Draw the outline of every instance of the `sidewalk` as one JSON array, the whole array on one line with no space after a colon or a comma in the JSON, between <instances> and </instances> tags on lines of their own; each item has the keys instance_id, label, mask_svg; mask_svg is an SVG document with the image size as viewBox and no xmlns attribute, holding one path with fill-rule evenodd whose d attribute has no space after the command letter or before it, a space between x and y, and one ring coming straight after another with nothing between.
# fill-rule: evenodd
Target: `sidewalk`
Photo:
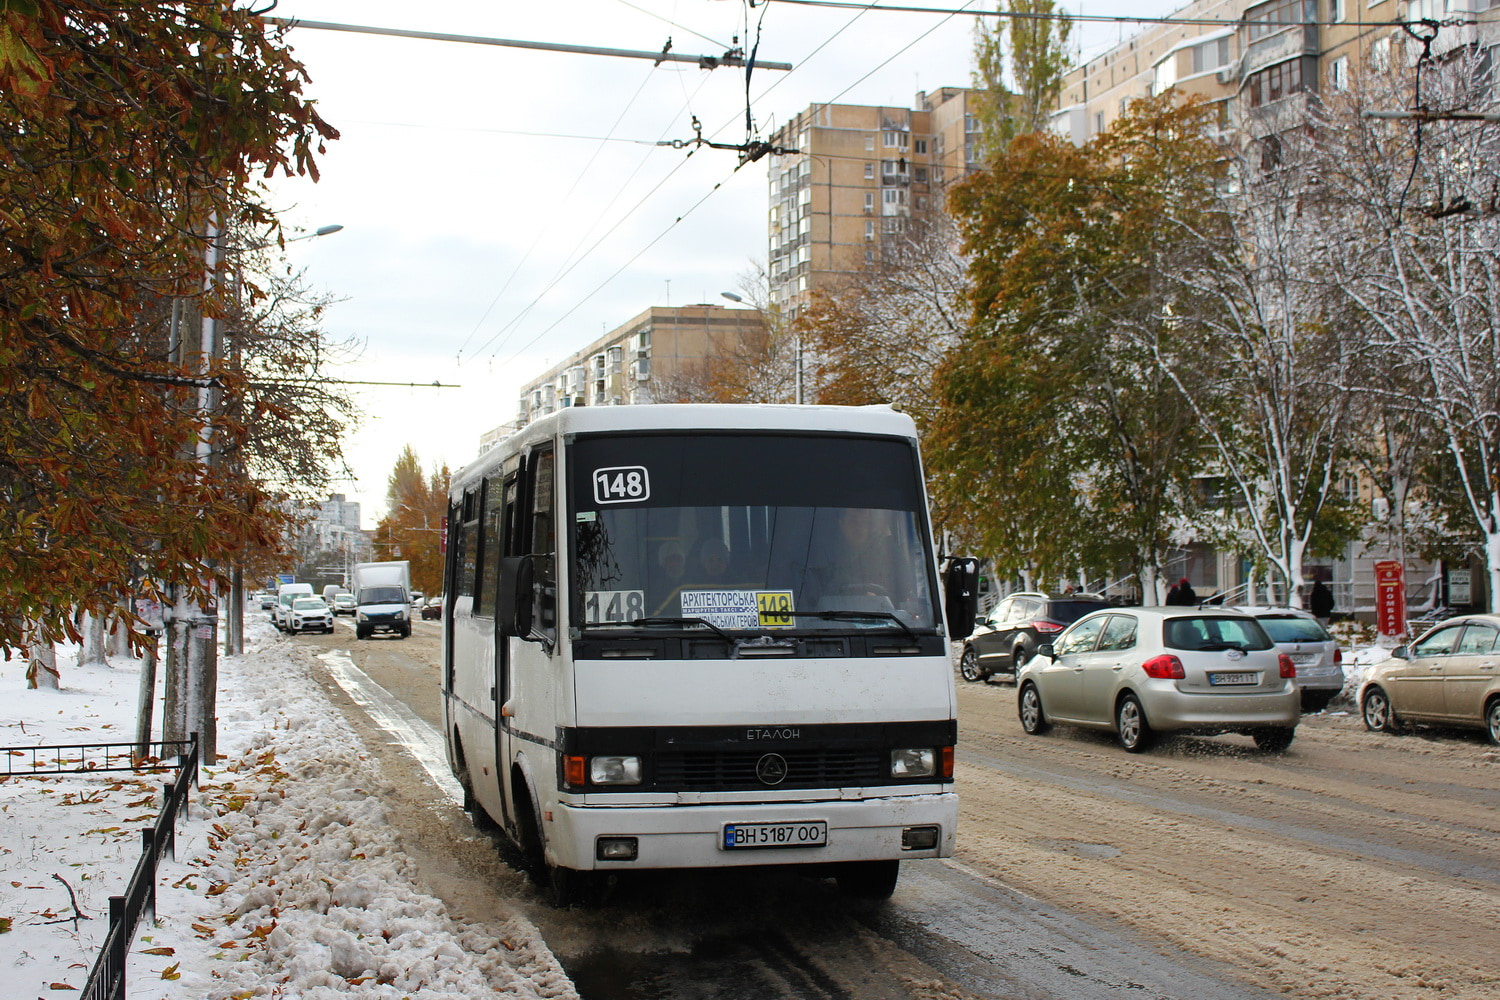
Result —
<instances>
[{"instance_id":1,"label":"sidewalk","mask_svg":"<svg viewBox=\"0 0 1500 1000\"><path fill-rule=\"evenodd\" d=\"M574 998L576 991L532 924L517 910L500 924L459 922L448 915L441 901L420 891L378 794L384 783L377 765L298 661L266 652L269 625L247 621L247 653L219 660L219 765L205 768L188 817L179 823L176 861L164 863L158 879L158 921L144 924L131 948L129 995L132 1000L224 1000L255 997L425 999L498 997ZM0 779L0 870L0 997L63 997L82 989L107 926L108 896L121 893L140 852L141 830L155 818L165 777L123 773ZM114 658L110 667L77 667L75 647L58 649L62 691L25 690L24 663L14 659L0 665L0 746L117 742L134 739L138 663Z\"/></svg>"}]
</instances>

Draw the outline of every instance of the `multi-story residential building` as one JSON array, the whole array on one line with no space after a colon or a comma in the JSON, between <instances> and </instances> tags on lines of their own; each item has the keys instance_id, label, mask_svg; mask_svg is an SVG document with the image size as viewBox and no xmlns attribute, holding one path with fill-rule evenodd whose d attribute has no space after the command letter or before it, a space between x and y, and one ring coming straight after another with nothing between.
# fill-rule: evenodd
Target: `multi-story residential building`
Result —
<instances>
[{"instance_id":1,"label":"multi-story residential building","mask_svg":"<svg viewBox=\"0 0 1500 1000\"><path fill-rule=\"evenodd\" d=\"M320 563L314 568L329 579L347 581L353 563L369 559L373 550L369 537L361 528L361 503L345 499L345 495L335 493L320 503L297 510L300 527L292 540L292 548L304 556L322 555Z\"/></svg>"},{"instance_id":2,"label":"multi-story residential building","mask_svg":"<svg viewBox=\"0 0 1500 1000\"><path fill-rule=\"evenodd\" d=\"M714 347L762 332L765 323L759 310L706 304L649 308L525 384L520 393L517 420L493 429L481 437L481 453L529 421L564 407L588 405L597 406L653 402L653 385L662 386L708 356Z\"/></svg>"},{"instance_id":3,"label":"multi-story residential building","mask_svg":"<svg viewBox=\"0 0 1500 1000\"><path fill-rule=\"evenodd\" d=\"M1410 65L1423 49L1397 22L1415 24L1425 18L1440 23L1429 54L1438 59L1468 45L1492 52L1500 42L1500 3L1493 12L1489 0L1196 0L1175 11L1168 23L1155 24L1067 73L1052 127L1079 145L1107 130L1135 99L1167 92L1200 96L1215 106L1221 128L1243 139L1263 138L1292 128L1305 118L1311 96L1342 89L1364 65ZM1373 521L1384 520L1384 503L1351 478L1347 489L1372 505L1372 528L1341 556L1307 568L1310 576L1333 582L1343 610L1372 610L1375 592L1374 562L1395 556L1373 528ZM1183 570L1199 588L1232 590L1250 580L1250 569L1233 553L1194 545L1181 552ZM1407 556L1407 591L1414 604L1454 601L1444 567Z\"/></svg>"},{"instance_id":4,"label":"multi-story residential building","mask_svg":"<svg viewBox=\"0 0 1500 1000\"><path fill-rule=\"evenodd\" d=\"M917 94L914 108L816 104L803 111L776 133L771 142L799 152L772 159L769 171L769 272L772 302L786 319L794 320L815 290L837 288L878 260L882 242L943 209L944 190L976 165L979 130L971 90L951 87Z\"/></svg>"},{"instance_id":5,"label":"multi-story residential building","mask_svg":"<svg viewBox=\"0 0 1500 1000\"><path fill-rule=\"evenodd\" d=\"M1053 120L1055 130L1080 144L1108 129L1134 99L1171 90L1200 96L1217 106L1221 125L1249 137L1265 136L1295 125L1305 111L1307 95L1341 88L1365 63L1388 64L1416 44L1396 22L1472 20L1470 24L1444 23L1433 44L1432 55L1439 56L1472 43L1487 48L1500 43L1500 8L1490 11L1492 0L1194 0L1174 13L1168 23L1155 24L1067 73Z\"/></svg>"}]
</instances>

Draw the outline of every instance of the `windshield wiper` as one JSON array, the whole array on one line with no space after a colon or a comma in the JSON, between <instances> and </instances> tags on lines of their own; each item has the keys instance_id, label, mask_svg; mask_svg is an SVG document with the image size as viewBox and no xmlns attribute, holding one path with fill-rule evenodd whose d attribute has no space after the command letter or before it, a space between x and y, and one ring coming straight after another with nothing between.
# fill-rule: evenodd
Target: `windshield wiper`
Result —
<instances>
[{"instance_id":1,"label":"windshield wiper","mask_svg":"<svg viewBox=\"0 0 1500 1000\"><path fill-rule=\"evenodd\" d=\"M699 625L709 629L732 645L734 641L726 632L706 619L699 617L646 617L625 621L614 621L590 623L587 628L606 627L626 628L638 626L673 626L677 627Z\"/></svg>"},{"instance_id":2,"label":"windshield wiper","mask_svg":"<svg viewBox=\"0 0 1500 1000\"><path fill-rule=\"evenodd\" d=\"M772 613L776 616L809 617L832 621L888 621L894 623L914 642L919 642L919 636L894 613L885 611L830 610L820 611L811 611L779 610Z\"/></svg>"}]
</instances>

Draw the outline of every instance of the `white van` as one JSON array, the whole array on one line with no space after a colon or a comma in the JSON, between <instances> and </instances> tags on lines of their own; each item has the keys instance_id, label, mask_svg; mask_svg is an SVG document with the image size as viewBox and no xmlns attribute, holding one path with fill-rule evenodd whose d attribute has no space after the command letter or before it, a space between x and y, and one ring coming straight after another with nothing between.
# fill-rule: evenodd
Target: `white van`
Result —
<instances>
[{"instance_id":1,"label":"white van","mask_svg":"<svg viewBox=\"0 0 1500 1000\"><path fill-rule=\"evenodd\" d=\"M272 622L276 628L282 630L286 629L292 601L297 597L313 596L313 589L311 584L307 583L282 584L278 589L277 602L272 609Z\"/></svg>"}]
</instances>

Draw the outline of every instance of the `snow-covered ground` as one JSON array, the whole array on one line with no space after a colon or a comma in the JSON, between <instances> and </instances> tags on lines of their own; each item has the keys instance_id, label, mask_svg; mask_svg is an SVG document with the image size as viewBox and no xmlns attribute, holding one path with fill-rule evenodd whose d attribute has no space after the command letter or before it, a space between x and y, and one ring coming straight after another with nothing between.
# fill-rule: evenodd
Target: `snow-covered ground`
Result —
<instances>
[{"instance_id":1,"label":"snow-covered ground","mask_svg":"<svg viewBox=\"0 0 1500 1000\"><path fill-rule=\"evenodd\" d=\"M204 769L188 815L179 820L176 861L164 861L157 879L158 920L143 922L132 944L128 979L130 1000L274 997L327 998L577 997L576 991L533 925L516 909L500 923L465 922L448 915L442 902L420 890L379 795L384 783L377 765L299 662L261 651L269 626L248 622L247 653L220 659L219 765ZM108 896L122 894L140 852L141 830L154 822L166 777L126 773L0 778L0 997L65 997L83 987L107 927ZM58 647L62 691L27 690L20 660L0 664L0 747L131 741L140 669L134 660L113 658L110 667L79 667L74 647Z\"/></svg>"}]
</instances>

